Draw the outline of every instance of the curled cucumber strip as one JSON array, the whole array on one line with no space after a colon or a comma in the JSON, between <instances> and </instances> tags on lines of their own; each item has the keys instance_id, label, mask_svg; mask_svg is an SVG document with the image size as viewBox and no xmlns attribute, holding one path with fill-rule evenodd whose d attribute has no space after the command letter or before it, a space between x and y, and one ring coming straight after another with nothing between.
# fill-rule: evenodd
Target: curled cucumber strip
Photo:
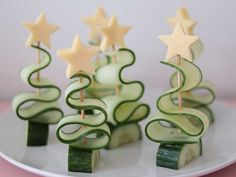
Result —
<instances>
[{"instance_id":1,"label":"curled cucumber strip","mask_svg":"<svg viewBox=\"0 0 236 177\"><path fill-rule=\"evenodd\" d=\"M139 99L143 96L144 90L144 86L142 82L138 81L130 81L123 77L123 71L128 67L134 64L135 60L135 54L130 50L126 48L122 48L114 52L107 53L107 57L111 59L114 55L117 59L117 63L107 62L106 64L102 65L96 69L96 75L94 79L98 84L111 86L114 89L116 85L119 85L120 89L119 95L111 95L103 97L102 100L107 104L108 119L109 123L115 125L119 124L123 124L140 121L144 119L149 115L150 109L147 104L138 102Z\"/></svg>"},{"instance_id":2,"label":"curled cucumber strip","mask_svg":"<svg viewBox=\"0 0 236 177\"><path fill-rule=\"evenodd\" d=\"M214 86L207 82L203 81L197 86L190 91L186 92L182 92L183 105L186 107L190 107L198 109L202 111L207 114L210 121L211 122L215 121L214 120L214 115L212 111L209 106L215 99L215 90ZM193 44L191 48L193 56L193 61L194 61L199 57L202 52L203 48L203 45L201 41L199 40ZM172 88L176 86L177 84L177 72L176 72L171 76L170 81L170 85ZM171 95L173 100L177 100L178 98L178 94L176 93ZM199 90L202 93L200 94L199 95Z\"/></svg>"},{"instance_id":3,"label":"curled cucumber strip","mask_svg":"<svg viewBox=\"0 0 236 177\"><path fill-rule=\"evenodd\" d=\"M186 107L182 107L180 110L177 105L173 100L173 95L176 95L179 91L183 92L187 92L199 86L202 80L202 75L200 69L194 64L185 59L181 58L181 65L176 64L176 61L173 60L168 62L160 62L178 70L181 74L182 81L180 86L175 84L171 90L167 91L162 95L158 99L156 105L160 112L155 116L147 124L145 128L145 132L148 138L155 142L166 143L193 143L200 142L201 137L206 131L209 125L209 120L208 116L204 112L199 110L195 108Z\"/></svg>"},{"instance_id":4,"label":"curled cucumber strip","mask_svg":"<svg viewBox=\"0 0 236 177\"><path fill-rule=\"evenodd\" d=\"M39 64L32 65L25 68L21 71L20 75L22 80L27 84L36 89L41 89L41 94L31 93L26 92L17 95L13 100L13 109L16 113L18 117L24 120L45 124L56 124L60 120L63 115L62 111L59 107L57 100L58 100L61 94L60 89L56 86L51 81L46 78L41 78L38 80L32 76L38 72L46 68L50 64L51 60L51 56L48 51L40 47L32 45L32 48L39 50L43 53L43 57Z\"/></svg>"},{"instance_id":5,"label":"curled cucumber strip","mask_svg":"<svg viewBox=\"0 0 236 177\"><path fill-rule=\"evenodd\" d=\"M65 99L68 106L79 111L82 110L93 110L95 114L91 114L87 115L83 118L78 114L68 115L62 118L58 125L57 130L57 136L59 140L63 143L82 149L89 149L91 150L100 149L108 145L110 141L110 130L106 122L107 121L106 104L102 100L94 98L88 97L84 97L83 103L78 96L79 91L86 89L90 86L91 82L91 78L85 74L81 73L74 76L70 84L66 89L65 94ZM73 125L73 129L66 133L65 129L70 129ZM86 143L84 143L84 138L86 138ZM101 135L98 137L95 135L97 134ZM81 77L83 81L80 82Z\"/></svg>"},{"instance_id":6,"label":"curled cucumber strip","mask_svg":"<svg viewBox=\"0 0 236 177\"><path fill-rule=\"evenodd\" d=\"M86 94L93 97L100 98L110 95L114 95L115 93L115 87L114 85L104 84L100 84L97 82L96 81L96 76L93 76L92 84L91 84L89 88L86 89ZM110 57L106 55L107 56L101 56L101 53L95 60L93 63L95 70L98 68L102 67L112 62Z\"/></svg>"}]
</instances>

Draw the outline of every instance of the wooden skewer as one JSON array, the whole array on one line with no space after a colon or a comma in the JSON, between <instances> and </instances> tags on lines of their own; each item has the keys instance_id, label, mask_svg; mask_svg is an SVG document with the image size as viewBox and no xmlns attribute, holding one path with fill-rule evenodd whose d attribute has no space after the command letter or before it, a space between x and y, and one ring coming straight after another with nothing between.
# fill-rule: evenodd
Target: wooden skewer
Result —
<instances>
[{"instance_id":1,"label":"wooden skewer","mask_svg":"<svg viewBox=\"0 0 236 177\"><path fill-rule=\"evenodd\" d=\"M83 102L84 100L84 93L83 89L81 90L80 91L80 101ZM81 114L80 115L83 120L85 118L85 114L84 110L81 110ZM83 143L86 144L87 144L87 139L85 138L83 138ZM80 83L84 82L83 81L83 79L81 76L80 78ZM85 127L86 126L82 126L81 128Z\"/></svg>"},{"instance_id":2,"label":"wooden skewer","mask_svg":"<svg viewBox=\"0 0 236 177\"><path fill-rule=\"evenodd\" d=\"M179 109L182 109L182 98L181 91L179 91L178 94L178 105ZM181 85L181 74L178 70L177 74L178 84L179 88ZM177 55L177 64L180 65L181 65L181 59L180 55Z\"/></svg>"},{"instance_id":3,"label":"wooden skewer","mask_svg":"<svg viewBox=\"0 0 236 177\"><path fill-rule=\"evenodd\" d=\"M80 101L83 102L84 100L84 93L83 89L81 90L80 91ZM81 118L84 119L85 117L85 115L84 110L81 110ZM81 76L80 78L80 83L84 82L83 81L83 79Z\"/></svg>"},{"instance_id":4,"label":"wooden skewer","mask_svg":"<svg viewBox=\"0 0 236 177\"><path fill-rule=\"evenodd\" d=\"M179 109L182 109L182 95L180 90L178 93L178 105ZM178 70L177 77L178 81L178 85L180 88L181 84L181 74ZM180 55L177 55L177 64L180 65L181 65L181 59ZM180 129L178 129L178 133L181 134L182 132L182 130Z\"/></svg>"},{"instance_id":5,"label":"wooden skewer","mask_svg":"<svg viewBox=\"0 0 236 177\"><path fill-rule=\"evenodd\" d=\"M120 95L120 88L118 84L115 86L115 93L117 96ZM116 63L117 62L117 58L116 55L113 55L113 56L112 60L113 58L113 63ZM115 49L115 45L112 45L112 50L114 53Z\"/></svg>"},{"instance_id":6,"label":"wooden skewer","mask_svg":"<svg viewBox=\"0 0 236 177\"><path fill-rule=\"evenodd\" d=\"M40 62L40 51L38 48L37 53L37 64L40 64L41 60ZM40 71L37 71L36 76L36 80L39 81L40 81ZM37 89L37 95L40 95L40 89ZM37 42L37 46L40 47L40 42Z\"/></svg>"}]
</instances>

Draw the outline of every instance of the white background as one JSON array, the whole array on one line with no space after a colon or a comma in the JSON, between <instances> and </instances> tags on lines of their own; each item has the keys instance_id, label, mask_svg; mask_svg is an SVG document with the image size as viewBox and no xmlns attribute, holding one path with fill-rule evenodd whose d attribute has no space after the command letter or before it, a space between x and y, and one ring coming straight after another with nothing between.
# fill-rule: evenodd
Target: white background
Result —
<instances>
[{"instance_id":1,"label":"white background","mask_svg":"<svg viewBox=\"0 0 236 177\"><path fill-rule=\"evenodd\" d=\"M137 56L137 60L135 64L126 71L127 77L143 81L148 88L159 88L163 89L168 86L168 80L171 74L170 69L160 63L164 58L166 54L166 48L158 39L158 35L172 33L172 29L166 22L166 17L175 16L177 8L183 6L187 7L191 17L198 22L194 33L199 36L204 44L204 52L197 62L204 74L204 78L212 82L216 85L217 93L220 96L236 96L236 24L236 0L230 0L142 0L73 0L0 0L0 95L0 99L6 99L11 98L18 92L32 89L21 81L19 75L19 70L28 65L35 63L36 53L34 49L28 48L25 45L29 32L22 27L21 22L34 22L42 10L45 11L48 21L60 26L61 30L53 34L51 40L52 46L51 53L53 56L53 63L41 74L47 76L54 80L60 87L65 88L68 81L65 76L66 63L56 56L56 50L70 47L75 34L77 33L81 36L83 43L87 42L88 27L82 23L81 18L94 14L96 7L103 6L106 10L108 16L114 14L118 17L120 24L128 25L132 25L133 28L126 37L126 41L127 47L133 50Z\"/></svg>"}]
</instances>

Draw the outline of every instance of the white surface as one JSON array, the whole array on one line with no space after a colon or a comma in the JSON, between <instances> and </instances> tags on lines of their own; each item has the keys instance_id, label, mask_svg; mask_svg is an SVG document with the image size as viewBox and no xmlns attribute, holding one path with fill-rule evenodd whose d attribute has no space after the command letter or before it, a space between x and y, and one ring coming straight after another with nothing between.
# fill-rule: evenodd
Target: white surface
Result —
<instances>
[{"instance_id":1,"label":"white surface","mask_svg":"<svg viewBox=\"0 0 236 177\"><path fill-rule=\"evenodd\" d=\"M46 176L73 175L84 177L92 176L95 177L120 177L121 174L125 174L126 177L159 177L176 176L180 177L187 176L193 176L206 174L222 168L236 161L236 138L235 134L236 116L236 110L225 105L219 102L217 102L213 107L216 118L215 124L212 125L203 140L203 155L199 158L179 170L173 170L155 166L155 157L158 145L148 140L144 134L143 136L143 140L127 146L111 151L102 150L102 156L96 169L95 173L91 174L75 173L67 173L67 146L58 142L54 134L55 126L51 129L50 134L49 145L46 147L26 147L24 139L25 126L25 122L18 119L13 112L0 117L0 156L19 167L38 174Z\"/></svg>"},{"instance_id":2,"label":"white surface","mask_svg":"<svg viewBox=\"0 0 236 177\"><path fill-rule=\"evenodd\" d=\"M81 17L87 16L93 14L97 6L104 6L110 17L113 13L117 15L121 24L125 24L133 26L133 28L126 37L127 47L135 51L137 57L137 62L125 72L130 78L143 80L147 88L154 87L162 88L167 84L169 77L168 67L162 66L159 62L165 58L166 48L159 40L157 36L163 34L170 34L172 31L171 27L165 22L166 17L175 16L177 8L181 6L186 6L190 12L190 16L198 22L198 24L195 29L195 34L200 36L205 46L203 54L197 62L204 74L204 78L211 81L216 84L220 96L235 95L236 82L232 82L232 76L236 75L235 65L236 67L236 25L235 21L236 9L236 0L149 0L94 0L90 1L78 0L14 0L0 0L0 20L1 24L0 31L0 48L1 52L0 87L1 93L0 98L10 98L18 92L22 90L31 89L20 80L20 78L18 74L21 68L35 63L36 50L25 47L25 45L29 32L20 25L24 21L35 21L41 10L45 11L48 21L59 25L62 28L52 36L52 47L53 63L41 74L48 76L63 88L68 82L65 75L66 63L56 56L56 50L71 46L74 35L79 32L83 42L87 42L87 34L89 30L81 21Z\"/></svg>"}]
</instances>

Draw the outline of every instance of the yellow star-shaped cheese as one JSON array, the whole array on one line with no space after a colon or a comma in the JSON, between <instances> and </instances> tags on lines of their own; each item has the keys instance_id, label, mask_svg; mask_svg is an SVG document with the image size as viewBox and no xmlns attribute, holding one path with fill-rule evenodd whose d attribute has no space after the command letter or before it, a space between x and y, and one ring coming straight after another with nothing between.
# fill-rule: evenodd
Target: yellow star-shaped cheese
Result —
<instances>
[{"instance_id":1,"label":"yellow star-shaped cheese","mask_svg":"<svg viewBox=\"0 0 236 177\"><path fill-rule=\"evenodd\" d=\"M193 29L196 24L196 22L189 17L188 12L186 8L179 8L177 11L177 16L175 17L171 17L167 19L168 23L174 28L178 22L179 23L182 25L182 26L184 30L185 34L191 34L189 35L193 34Z\"/></svg>"},{"instance_id":2,"label":"yellow star-shaped cheese","mask_svg":"<svg viewBox=\"0 0 236 177\"><path fill-rule=\"evenodd\" d=\"M199 37L191 35L186 35L183 30L179 22L176 26L172 35L160 36L159 37L160 40L168 46L168 49L166 57L166 61L167 61L173 58L178 55L182 58L184 58L190 61L192 61L193 56L192 55L191 49L191 45L199 39Z\"/></svg>"},{"instance_id":3,"label":"yellow star-shaped cheese","mask_svg":"<svg viewBox=\"0 0 236 177\"><path fill-rule=\"evenodd\" d=\"M104 9L102 7L98 7L96 11L94 15L95 16L86 17L82 19L85 24L90 27L89 38L90 41L99 44L101 40L101 36L97 28L100 27L106 26L108 24L109 20L105 13Z\"/></svg>"},{"instance_id":4,"label":"yellow star-shaped cheese","mask_svg":"<svg viewBox=\"0 0 236 177\"><path fill-rule=\"evenodd\" d=\"M99 28L99 30L101 33L103 37L100 46L100 48L103 52L104 51L109 47L117 44L118 45L121 47L125 47L124 37L126 34L131 28L130 26L122 26L118 24L117 19L115 16L112 16L110 20L108 25L104 27Z\"/></svg>"},{"instance_id":5,"label":"yellow star-shaped cheese","mask_svg":"<svg viewBox=\"0 0 236 177\"><path fill-rule=\"evenodd\" d=\"M47 22L46 17L44 13L45 12L41 12L40 16L37 18L36 22L32 23L23 23L23 24L27 30L29 30L31 33L28 39L27 44L29 46L38 42L42 42L43 44L49 48L51 47L50 40L50 35L54 32L58 30L59 28L57 25L51 24Z\"/></svg>"},{"instance_id":6,"label":"yellow star-shaped cheese","mask_svg":"<svg viewBox=\"0 0 236 177\"><path fill-rule=\"evenodd\" d=\"M108 24L109 20L106 15L104 9L102 7L98 7L100 8L97 8L95 13L94 16L87 17L83 18L84 23L90 27L91 28L95 28L104 26Z\"/></svg>"},{"instance_id":7,"label":"yellow star-shaped cheese","mask_svg":"<svg viewBox=\"0 0 236 177\"><path fill-rule=\"evenodd\" d=\"M69 78L70 78L79 72L84 72L94 74L95 72L91 59L92 57L97 55L99 51L99 47L91 46L85 46L82 44L78 35L76 35L73 42L72 48L59 50L57 53L59 57L63 58L68 64L66 72L66 76Z\"/></svg>"}]
</instances>

